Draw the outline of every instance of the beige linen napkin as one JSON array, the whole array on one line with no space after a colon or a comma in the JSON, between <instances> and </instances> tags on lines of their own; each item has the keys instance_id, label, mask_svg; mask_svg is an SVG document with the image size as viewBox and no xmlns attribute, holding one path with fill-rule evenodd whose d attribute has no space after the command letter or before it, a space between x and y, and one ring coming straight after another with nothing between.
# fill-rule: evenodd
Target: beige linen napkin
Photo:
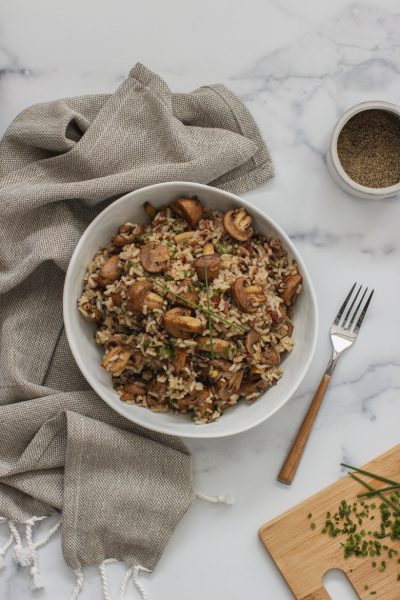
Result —
<instances>
[{"instance_id":1,"label":"beige linen napkin","mask_svg":"<svg viewBox=\"0 0 400 600\"><path fill-rule=\"evenodd\" d=\"M0 559L13 541L17 561L31 568L34 587L40 587L38 558L31 528L37 518L62 512L62 546L65 560L78 574L78 588L82 584L79 568L85 565L101 565L107 559L119 559L132 568L154 569L176 525L194 500L190 455L182 441L147 431L116 414L90 389L72 359L63 330L61 300L64 274L75 246L86 226L112 198L146 185L169 180L183 180L207 183L235 192L243 192L267 180L273 173L269 154L248 111L232 93L221 85L204 86L189 94L172 94L163 80L139 63L114 94L70 98L32 106L21 113L9 127L0 145L0 357L1 371L0 404L0 514L11 526L10 543L0 550ZM25 523L26 539L22 539L23 529L14 522Z\"/></svg>"}]
</instances>

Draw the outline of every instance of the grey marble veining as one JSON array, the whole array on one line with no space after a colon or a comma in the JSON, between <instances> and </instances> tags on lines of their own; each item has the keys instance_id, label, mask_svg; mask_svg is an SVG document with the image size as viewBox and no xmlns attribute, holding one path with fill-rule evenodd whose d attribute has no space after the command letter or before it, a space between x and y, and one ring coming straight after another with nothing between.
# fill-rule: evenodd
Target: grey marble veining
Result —
<instances>
[{"instance_id":1,"label":"grey marble veining","mask_svg":"<svg viewBox=\"0 0 400 600\"><path fill-rule=\"evenodd\" d=\"M320 332L316 356L308 375L293 399L266 423L234 438L211 441L187 441L193 453L195 485L201 491L213 494L232 492L237 500L231 508L197 502L180 524L154 574L142 577L152 600L257 599L288 600L292 596L256 537L259 525L341 476L340 461L361 464L399 442L400 402L399 297L400 199L365 201L347 196L330 180L324 160L330 134L339 114L352 104L372 98L400 102L400 10L397 0L361 3L338 0L330 5L312 0L300 3L289 0L247 0L188 2L182 0L108 3L104 0L58 4L45 0L39 3L20 1L0 4L0 132L4 131L11 119L27 105L63 96L113 91L138 59L163 76L174 90L182 91L219 80L243 98L257 121L269 145L276 168L276 179L247 195L248 199L271 215L291 235L307 263L316 288L320 311ZM288 446L329 358L328 327L342 297L355 279L376 288L374 299L357 343L339 365L294 484L289 488L277 483L276 476ZM41 569L47 588L33 596L46 600L69 598L75 579L63 561L58 537L40 551ZM7 568L0 573L0 600L21 600L30 597L28 575L7 556ZM92 567L87 572L81 600L102 598L98 571ZM109 565L112 598L116 598L124 566ZM138 597L131 583L126 597ZM0 546L6 537L0 526Z\"/></svg>"}]
</instances>

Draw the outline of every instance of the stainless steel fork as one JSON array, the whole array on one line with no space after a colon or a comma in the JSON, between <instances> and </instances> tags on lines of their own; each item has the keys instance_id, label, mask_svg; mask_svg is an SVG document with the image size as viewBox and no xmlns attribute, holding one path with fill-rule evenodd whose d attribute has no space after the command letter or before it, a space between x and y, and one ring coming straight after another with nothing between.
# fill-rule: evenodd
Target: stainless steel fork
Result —
<instances>
[{"instance_id":1,"label":"stainless steel fork","mask_svg":"<svg viewBox=\"0 0 400 600\"><path fill-rule=\"evenodd\" d=\"M356 339L375 290L372 290L365 301L368 288L362 292L363 286L361 285L355 294L356 283L354 283L343 303L331 327L330 334L333 347L332 355L313 399L286 458L277 479L286 484L291 484L295 475L309 437L310 433L339 358L346 349L353 345Z\"/></svg>"}]
</instances>

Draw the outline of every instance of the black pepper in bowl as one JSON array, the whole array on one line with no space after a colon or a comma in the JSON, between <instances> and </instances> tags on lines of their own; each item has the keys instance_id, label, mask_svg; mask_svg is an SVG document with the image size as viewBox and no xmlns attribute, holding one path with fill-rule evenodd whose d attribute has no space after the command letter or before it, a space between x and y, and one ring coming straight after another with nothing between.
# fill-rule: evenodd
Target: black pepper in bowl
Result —
<instances>
[{"instance_id":1,"label":"black pepper in bowl","mask_svg":"<svg viewBox=\"0 0 400 600\"><path fill-rule=\"evenodd\" d=\"M338 156L343 169L352 180L363 186L374 188L382 188L394 185L400 182L400 120L395 114L385 110L370 109L358 113L349 119L339 134L337 145Z\"/></svg>"}]
</instances>

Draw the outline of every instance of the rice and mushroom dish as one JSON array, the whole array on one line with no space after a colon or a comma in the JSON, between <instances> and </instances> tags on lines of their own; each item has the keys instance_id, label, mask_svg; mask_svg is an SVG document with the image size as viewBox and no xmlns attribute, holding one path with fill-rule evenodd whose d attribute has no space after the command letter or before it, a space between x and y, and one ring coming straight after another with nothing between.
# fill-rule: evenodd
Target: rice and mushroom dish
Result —
<instances>
[{"instance_id":1,"label":"rice and mushroom dish","mask_svg":"<svg viewBox=\"0 0 400 600\"><path fill-rule=\"evenodd\" d=\"M293 348L293 324L291 318L294 302L301 290L302 278L295 261L290 260L280 240L254 232L252 218L243 207L223 212L203 207L198 198L180 198L157 211L149 202L143 206L150 220L147 224L124 223L110 242L99 249L87 268L78 308L84 318L95 324L95 341L104 348L102 366L112 377L113 386L123 402L142 406L156 412L172 411L189 414L196 423L209 423L219 418L225 410L243 401L251 403L282 377L281 356Z\"/></svg>"}]
</instances>

